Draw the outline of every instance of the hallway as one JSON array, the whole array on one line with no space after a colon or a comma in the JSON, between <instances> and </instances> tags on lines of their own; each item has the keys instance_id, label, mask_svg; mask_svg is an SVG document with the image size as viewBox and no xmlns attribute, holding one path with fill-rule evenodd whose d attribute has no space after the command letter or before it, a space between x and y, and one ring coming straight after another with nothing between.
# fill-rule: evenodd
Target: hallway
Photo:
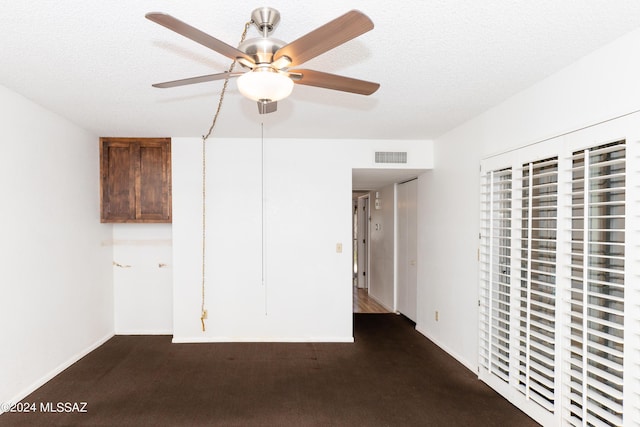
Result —
<instances>
[{"instance_id":1,"label":"hallway","mask_svg":"<svg viewBox=\"0 0 640 427\"><path fill-rule=\"evenodd\" d=\"M369 296L366 289L357 288L356 286L353 286L353 313L389 313L390 311L386 309L374 299Z\"/></svg>"}]
</instances>

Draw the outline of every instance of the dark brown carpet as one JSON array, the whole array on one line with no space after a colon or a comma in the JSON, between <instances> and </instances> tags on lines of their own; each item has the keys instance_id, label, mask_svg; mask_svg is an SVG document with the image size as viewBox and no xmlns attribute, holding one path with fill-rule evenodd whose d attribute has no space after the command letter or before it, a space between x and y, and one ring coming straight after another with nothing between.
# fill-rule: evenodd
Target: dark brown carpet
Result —
<instances>
[{"instance_id":1,"label":"dark brown carpet","mask_svg":"<svg viewBox=\"0 0 640 427\"><path fill-rule=\"evenodd\" d=\"M537 424L485 385L472 373L416 331L413 323L401 316L390 314L356 314L354 322L355 344L290 343L172 344L169 336L116 336L53 379L22 401L36 404L36 413L7 413L0 416L0 425L24 425L171 426L525 426ZM58 402L87 402L86 413L43 413L40 408L50 402L55 407Z\"/></svg>"}]
</instances>

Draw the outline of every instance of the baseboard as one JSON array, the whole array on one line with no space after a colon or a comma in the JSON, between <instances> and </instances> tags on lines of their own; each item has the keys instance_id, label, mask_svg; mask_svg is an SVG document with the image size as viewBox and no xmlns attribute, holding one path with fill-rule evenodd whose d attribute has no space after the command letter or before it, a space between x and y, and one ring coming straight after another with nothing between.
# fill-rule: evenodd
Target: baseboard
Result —
<instances>
[{"instance_id":1,"label":"baseboard","mask_svg":"<svg viewBox=\"0 0 640 427\"><path fill-rule=\"evenodd\" d=\"M433 337L427 332L418 325L416 325L416 330L427 338L459 362L476 375L478 375L477 365L476 367L470 363L448 347Z\"/></svg>"},{"instance_id":2,"label":"baseboard","mask_svg":"<svg viewBox=\"0 0 640 427\"><path fill-rule=\"evenodd\" d=\"M374 296L373 294L369 293L368 292L368 297L372 299L377 303L387 310L392 313L396 311L392 308L391 308Z\"/></svg>"},{"instance_id":3,"label":"baseboard","mask_svg":"<svg viewBox=\"0 0 640 427\"><path fill-rule=\"evenodd\" d=\"M45 384L66 369L88 354L102 345L114 336L114 333L109 333L95 342L87 348L74 355L66 361L64 362L17 394L13 398L8 401L11 403L15 403L20 402L26 397ZM5 412L0 408L0 414Z\"/></svg>"},{"instance_id":4,"label":"baseboard","mask_svg":"<svg viewBox=\"0 0 640 427\"><path fill-rule=\"evenodd\" d=\"M168 329L164 330L133 330L115 331L115 335L133 336L138 335L172 335L174 330Z\"/></svg>"},{"instance_id":5,"label":"baseboard","mask_svg":"<svg viewBox=\"0 0 640 427\"><path fill-rule=\"evenodd\" d=\"M249 342L261 342L284 343L354 343L354 337L291 337L275 338L253 337L177 337L173 336L172 343L226 343Z\"/></svg>"}]
</instances>

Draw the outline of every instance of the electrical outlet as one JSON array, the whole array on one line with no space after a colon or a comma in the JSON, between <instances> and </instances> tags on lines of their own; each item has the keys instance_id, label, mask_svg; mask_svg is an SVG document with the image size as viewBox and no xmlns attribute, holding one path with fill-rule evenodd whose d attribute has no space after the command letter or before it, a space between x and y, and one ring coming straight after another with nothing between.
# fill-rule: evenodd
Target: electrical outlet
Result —
<instances>
[{"instance_id":1,"label":"electrical outlet","mask_svg":"<svg viewBox=\"0 0 640 427\"><path fill-rule=\"evenodd\" d=\"M439 321L439 312L437 311L435 311L435 321Z\"/></svg>"}]
</instances>

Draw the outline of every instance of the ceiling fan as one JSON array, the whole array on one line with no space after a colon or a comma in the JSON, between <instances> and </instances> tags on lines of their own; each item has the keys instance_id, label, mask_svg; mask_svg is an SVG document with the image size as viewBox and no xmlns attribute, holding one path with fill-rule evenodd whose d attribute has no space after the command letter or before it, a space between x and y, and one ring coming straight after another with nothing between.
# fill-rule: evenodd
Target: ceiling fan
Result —
<instances>
[{"instance_id":1,"label":"ceiling fan","mask_svg":"<svg viewBox=\"0 0 640 427\"><path fill-rule=\"evenodd\" d=\"M294 83L370 96L381 86L376 83L313 70L293 68L342 44L374 28L373 22L362 12L353 10L333 20L290 43L286 43L269 36L280 20L280 13L273 8L263 7L252 11L251 21L258 29L263 37L244 40L237 49L165 13L153 12L145 14L146 18L236 61L249 71L243 72L225 72L153 84L156 88L167 88L204 82L238 77L238 89L245 96L257 102L259 113L264 114L276 111L278 101L287 97L292 91Z\"/></svg>"}]
</instances>

